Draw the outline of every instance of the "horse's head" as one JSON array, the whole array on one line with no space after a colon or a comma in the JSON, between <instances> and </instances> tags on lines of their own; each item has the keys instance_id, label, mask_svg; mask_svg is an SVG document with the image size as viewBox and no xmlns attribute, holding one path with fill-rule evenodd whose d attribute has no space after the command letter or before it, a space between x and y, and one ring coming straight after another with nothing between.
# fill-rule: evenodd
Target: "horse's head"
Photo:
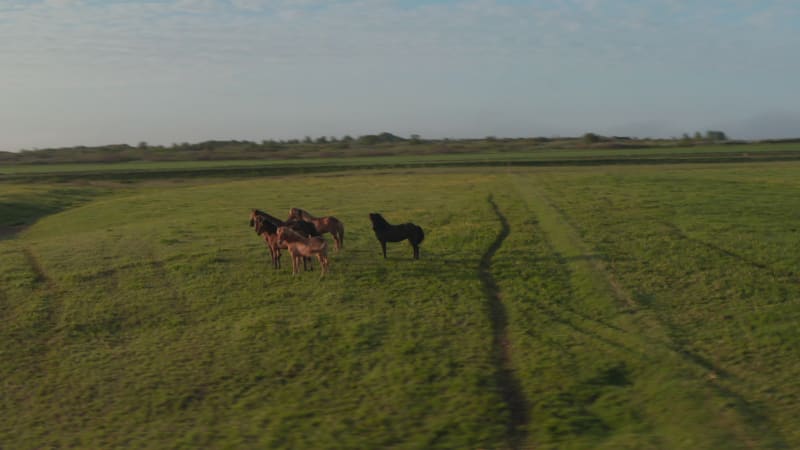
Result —
<instances>
[{"instance_id":1,"label":"horse's head","mask_svg":"<svg viewBox=\"0 0 800 450\"><path fill-rule=\"evenodd\" d=\"M305 210L298 208L291 208L290 211L290 219L297 220L307 220L307 216L309 215Z\"/></svg>"},{"instance_id":2,"label":"horse's head","mask_svg":"<svg viewBox=\"0 0 800 450\"><path fill-rule=\"evenodd\" d=\"M370 212L369 217L373 225L373 228L380 228L384 227L388 224L384 218L378 213L371 213Z\"/></svg>"},{"instance_id":3,"label":"horse's head","mask_svg":"<svg viewBox=\"0 0 800 450\"><path fill-rule=\"evenodd\" d=\"M282 244L284 240L286 227L281 226L283 227L278 227L276 231L277 240L278 244Z\"/></svg>"},{"instance_id":4,"label":"horse's head","mask_svg":"<svg viewBox=\"0 0 800 450\"><path fill-rule=\"evenodd\" d=\"M256 234L260 234L265 231L264 230L264 226L263 225L264 220L261 216L253 215L255 216L251 216L250 223L255 229Z\"/></svg>"},{"instance_id":5,"label":"horse's head","mask_svg":"<svg viewBox=\"0 0 800 450\"><path fill-rule=\"evenodd\" d=\"M287 238L291 241L294 241L299 235L287 226L282 226L277 228L276 232L277 240L279 245L285 245Z\"/></svg>"},{"instance_id":6,"label":"horse's head","mask_svg":"<svg viewBox=\"0 0 800 450\"><path fill-rule=\"evenodd\" d=\"M250 220L249 218L249 223L251 227L255 227L256 219L260 218L263 219L267 219L267 214L260 210L256 209L251 209Z\"/></svg>"}]
</instances>

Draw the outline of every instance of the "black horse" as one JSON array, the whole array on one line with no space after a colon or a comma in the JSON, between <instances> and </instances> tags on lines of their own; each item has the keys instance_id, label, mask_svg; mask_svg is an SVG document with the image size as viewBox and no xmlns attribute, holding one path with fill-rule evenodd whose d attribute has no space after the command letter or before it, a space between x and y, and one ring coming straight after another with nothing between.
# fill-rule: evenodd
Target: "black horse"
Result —
<instances>
[{"instance_id":1,"label":"black horse","mask_svg":"<svg viewBox=\"0 0 800 450\"><path fill-rule=\"evenodd\" d=\"M424 233L421 227L412 223L405 223L397 225L389 224L379 213L370 213L369 215L375 234L381 245L384 257L386 259L386 242L400 242L407 239L413 248L413 259L419 259L419 244L424 240Z\"/></svg>"}]
</instances>

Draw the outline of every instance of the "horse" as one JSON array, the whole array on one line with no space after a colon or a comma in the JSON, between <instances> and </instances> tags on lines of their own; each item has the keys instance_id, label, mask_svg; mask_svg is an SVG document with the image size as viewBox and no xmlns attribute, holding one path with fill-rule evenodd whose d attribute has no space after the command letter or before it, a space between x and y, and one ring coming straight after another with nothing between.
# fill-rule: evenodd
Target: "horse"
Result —
<instances>
[{"instance_id":1,"label":"horse","mask_svg":"<svg viewBox=\"0 0 800 450\"><path fill-rule=\"evenodd\" d=\"M258 209L251 209L251 213L249 222L250 226L255 228L256 233L263 237L272 257L273 267L276 269L280 268L280 249L285 247L280 246L276 235L278 227L287 226L304 236L319 236L319 233L311 222L300 220L296 220L285 222ZM311 264L310 257L304 260L304 268L310 270L306 264Z\"/></svg>"},{"instance_id":2,"label":"horse","mask_svg":"<svg viewBox=\"0 0 800 450\"><path fill-rule=\"evenodd\" d=\"M369 217L372 223L373 230L381 245L384 258L386 258L386 242L400 242L407 239L413 248L413 259L419 259L419 245L424 239L424 233L421 227L413 223L405 223L397 225L389 224L379 213L370 213Z\"/></svg>"},{"instance_id":3,"label":"horse","mask_svg":"<svg viewBox=\"0 0 800 450\"><path fill-rule=\"evenodd\" d=\"M254 218L258 216L263 218L275 226L276 228L282 226L288 226L290 227L304 236L320 236L321 233L312 222L304 220L301 218L295 219L291 217L286 221L283 221L267 213L257 209L251 209L250 222L250 226L254 227Z\"/></svg>"},{"instance_id":4,"label":"horse","mask_svg":"<svg viewBox=\"0 0 800 450\"><path fill-rule=\"evenodd\" d=\"M254 214L250 221L251 226L255 228L255 232L263 238L270 252L274 269L280 269L280 248L279 240L277 236L277 226L263 216Z\"/></svg>"},{"instance_id":5,"label":"horse","mask_svg":"<svg viewBox=\"0 0 800 450\"><path fill-rule=\"evenodd\" d=\"M343 245L344 233L344 225L340 220L333 216L317 217L313 216L306 211L298 208L291 208L289 214L289 219L300 220L311 222L321 234L328 232L332 235L335 243L335 248L337 251L341 249Z\"/></svg>"},{"instance_id":6,"label":"horse","mask_svg":"<svg viewBox=\"0 0 800 450\"><path fill-rule=\"evenodd\" d=\"M300 260L305 257L309 257L316 255L321 267L321 276L328 272L329 260L327 254L327 243L322 237L318 236L305 237L288 227L284 226L277 229L277 233L278 241L281 245L285 245L292 257L293 269L293 274L298 274Z\"/></svg>"}]
</instances>

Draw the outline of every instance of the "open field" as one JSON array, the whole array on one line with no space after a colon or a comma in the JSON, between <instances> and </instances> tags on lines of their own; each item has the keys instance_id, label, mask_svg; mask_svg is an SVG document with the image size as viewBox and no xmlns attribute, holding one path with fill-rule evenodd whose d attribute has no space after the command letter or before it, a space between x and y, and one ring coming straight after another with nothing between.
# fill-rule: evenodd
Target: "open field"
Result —
<instances>
[{"instance_id":1,"label":"open field","mask_svg":"<svg viewBox=\"0 0 800 450\"><path fill-rule=\"evenodd\" d=\"M0 448L80 447L215 448L708 448L798 448L800 404L800 224L800 162L779 163L383 169L239 179L160 180L136 182L0 183L0 226L10 230L0 240ZM331 273L321 280L318 271L291 276L287 254L280 271L271 270L265 246L247 225L248 208L258 207L282 218L293 205L340 218L346 224L345 249L331 256ZM426 230L420 261L412 261L408 244L389 244L389 259L383 260L366 216L379 211L392 223L412 220Z\"/></svg>"},{"instance_id":2,"label":"open field","mask_svg":"<svg viewBox=\"0 0 800 450\"><path fill-rule=\"evenodd\" d=\"M380 169L448 167L543 166L579 165L590 166L617 164L729 163L783 161L800 161L800 143L770 143L766 144L707 145L688 147L675 146L663 147L595 149L591 148L512 148L506 151L500 143L479 151L444 150L428 154L404 153L396 149L384 155L377 149L372 156L329 155L325 157L313 156L291 156L275 159L265 155L261 159L235 160L138 161L110 163L76 163L10 164L0 165L0 181L80 181L90 179L114 180L165 179L176 177L223 177L268 176L302 173L306 174L361 169Z\"/></svg>"}]
</instances>

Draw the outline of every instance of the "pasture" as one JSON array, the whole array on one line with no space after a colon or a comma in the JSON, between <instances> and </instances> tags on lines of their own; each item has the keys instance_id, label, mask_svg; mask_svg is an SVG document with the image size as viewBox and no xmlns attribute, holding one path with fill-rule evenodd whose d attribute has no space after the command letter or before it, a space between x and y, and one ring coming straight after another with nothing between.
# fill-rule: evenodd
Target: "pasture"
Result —
<instances>
[{"instance_id":1,"label":"pasture","mask_svg":"<svg viewBox=\"0 0 800 450\"><path fill-rule=\"evenodd\" d=\"M84 183L0 184L1 227L34 224L2 234L0 245L0 448L80 447L215 448L559 448L800 448L800 282L800 162L637 166L384 169L242 179ZM265 243L247 225L251 207L285 218L292 206L339 218L347 227L343 250L330 252L330 272L320 279L318 269L292 276L287 253L281 270L273 270ZM379 211L391 224L412 221L426 230L418 261L407 243L388 243L385 260L367 214Z\"/></svg>"}]
</instances>

